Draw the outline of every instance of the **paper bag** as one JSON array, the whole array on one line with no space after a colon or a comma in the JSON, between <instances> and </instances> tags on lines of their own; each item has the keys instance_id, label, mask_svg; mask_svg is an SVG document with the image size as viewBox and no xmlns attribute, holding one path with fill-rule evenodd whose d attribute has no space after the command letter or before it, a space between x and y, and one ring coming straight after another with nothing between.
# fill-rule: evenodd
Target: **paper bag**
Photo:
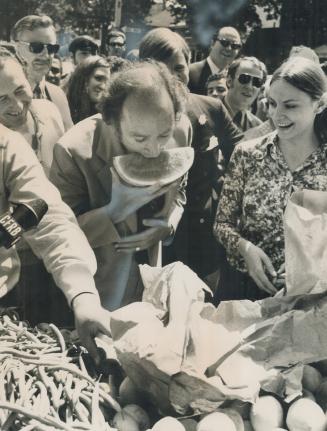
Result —
<instances>
[{"instance_id":1,"label":"paper bag","mask_svg":"<svg viewBox=\"0 0 327 431\"><path fill-rule=\"evenodd\" d=\"M308 190L294 192L287 205L284 216L285 252L286 285L287 295L296 295L310 293L319 293L327 290L327 192Z\"/></svg>"}]
</instances>

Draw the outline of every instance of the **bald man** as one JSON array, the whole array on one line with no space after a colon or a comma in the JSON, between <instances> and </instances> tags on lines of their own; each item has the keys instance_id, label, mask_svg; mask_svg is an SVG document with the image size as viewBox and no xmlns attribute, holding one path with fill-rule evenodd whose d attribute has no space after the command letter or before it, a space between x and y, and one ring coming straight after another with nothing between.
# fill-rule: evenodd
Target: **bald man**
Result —
<instances>
[{"instance_id":1,"label":"bald man","mask_svg":"<svg viewBox=\"0 0 327 431\"><path fill-rule=\"evenodd\" d=\"M210 75L220 73L225 71L227 72L228 67L237 56L242 46L240 35L236 29L232 27L222 27L214 36L211 44L209 56L204 60L191 64L189 70L190 73L189 88L192 93L202 94L206 95L206 84L207 80Z\"/></svg>"}]
</instances>

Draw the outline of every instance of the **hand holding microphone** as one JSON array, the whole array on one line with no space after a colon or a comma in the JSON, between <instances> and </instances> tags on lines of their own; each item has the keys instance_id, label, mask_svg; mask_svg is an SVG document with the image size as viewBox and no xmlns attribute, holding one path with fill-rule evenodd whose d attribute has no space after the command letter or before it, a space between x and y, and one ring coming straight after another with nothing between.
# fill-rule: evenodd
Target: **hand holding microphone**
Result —
<instances>
[{"instance_id":1,"label":"hand holding microphone","mask_svg":"<svg viewBox=\"0 0 327 431\"><path fill-rule=\"evenodd\" d=\"M38 225L42 218L48 210L48 205L43 199L36 199L31 202L22 204L18 204L12 213L8 211L0 216L0 247L10 248L18 242L24 232Z\"/></svg>"}]
</instances>

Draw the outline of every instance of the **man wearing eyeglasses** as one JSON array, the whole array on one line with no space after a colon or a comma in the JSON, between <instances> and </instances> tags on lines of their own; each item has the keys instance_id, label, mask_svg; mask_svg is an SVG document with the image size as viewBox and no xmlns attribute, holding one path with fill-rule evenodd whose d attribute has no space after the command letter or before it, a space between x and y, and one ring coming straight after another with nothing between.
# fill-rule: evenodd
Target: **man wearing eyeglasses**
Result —
<instances>
[{"instance_id":1,"label":"man wearing eyeglasses","mask_svg":"<svg viewBox=\"0 0 327 431\"><path fill-rule=\"evenodd\" d=\"M267 75L267 71L265 65L255 57L242 57L234 61L229 67L227 77L227 84L228 90L227 95L223 98L223 102L230 114L235 124L243 131L245 131L262 123L260 119L251 112L251 107L258 95L260 90L266 79Z\"/></svg>"},{"instance_id":2,"label":"man wearing eyeglasses","mask_svg":"<svg viewBox=\"0 0 327 431\"><path fill-rule=\"evenodd\" d=\"M113 30L109 32L108 37L108 56L124 57L124 56L126 49L126 34L121 31L115 30Z\"/></svg>"},{"instance_id":3,"label":"man wearing eyeglasses","mask_svg":"<svg viewBox=\"0 0 327 431\"><path fill-rule=\"evenodd\" d=\"M210 75L220 73L227 69L228 67L237 56L242 46L240 35L236 29L232 27L223 27L214 35L210 49L209 56L204 60L191 64L189 69L190 73L189 87L191 92L206 95L206 84L207 80Z\"/></svg>"},{"instance_id":4,"label":"man wearing eyeglasses","mask_svg":"<svg viewBox=\"0 0 327 431\"><path fill-rule=\"evenodd\" d=\"M59 46L56 42L56 34L53 22L50 18L46 16L28 15L19 20L15 25L12 31L12 37L15 42L17 56L23 64L25 72L33 91L33 98L40 99L47 99L53 102L57 106L62 117L66 131L73 125L68 104L67 99L62 89L52 83L46 82L45 77L50 69L53 57L59 50Z\"/></svg>"}]
</instances>

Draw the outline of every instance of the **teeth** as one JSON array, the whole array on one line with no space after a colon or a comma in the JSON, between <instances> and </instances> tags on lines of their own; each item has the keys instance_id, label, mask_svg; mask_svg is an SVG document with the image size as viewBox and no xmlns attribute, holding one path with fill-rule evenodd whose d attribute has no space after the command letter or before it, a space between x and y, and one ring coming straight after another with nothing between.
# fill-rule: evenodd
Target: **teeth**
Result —
<instances>
[{"instance_id":1,"label":"teeth","mask_svg":"<svg viewBox=\"0 0 327 431\"><path fill-rule=\"evenodd\" d=\"M291 123L278 123L277 125L280 127L287 127L291 125Z\"/></svg>"}]
</instances>

